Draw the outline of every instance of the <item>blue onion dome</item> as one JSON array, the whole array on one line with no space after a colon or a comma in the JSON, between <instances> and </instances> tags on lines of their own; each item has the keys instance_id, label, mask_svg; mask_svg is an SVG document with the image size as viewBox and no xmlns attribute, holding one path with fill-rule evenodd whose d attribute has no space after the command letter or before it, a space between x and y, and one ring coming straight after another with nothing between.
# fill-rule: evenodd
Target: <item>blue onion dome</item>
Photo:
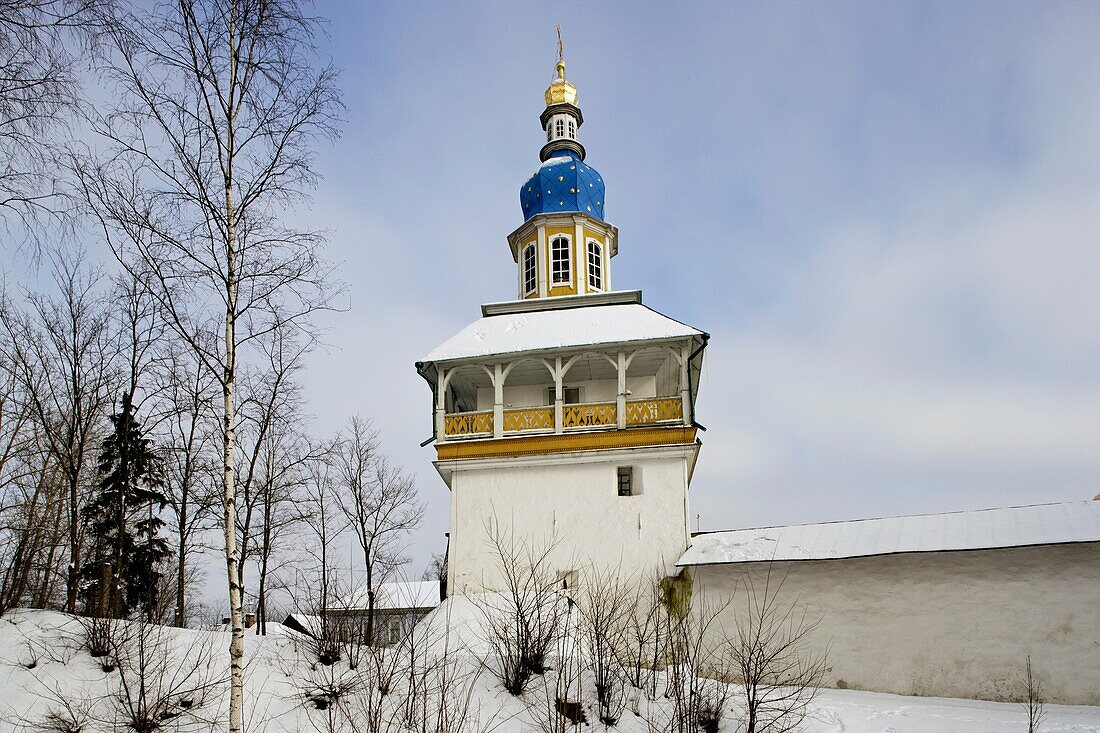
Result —
<instances>
[{"instance_id":1,"label":"blue onion dome","mask_svg":"<svg viewBox=\"0 0 1100 733\"><path fill-rule=\"evenodd\" d=\"M525 221L537 214L564 212L582 212L603 221L605 188L600 173L583 161L575 151L566 149L553 152L553 156L544 161L538 170L521 188L520 197Z\"/></svg>"}]
</instances>

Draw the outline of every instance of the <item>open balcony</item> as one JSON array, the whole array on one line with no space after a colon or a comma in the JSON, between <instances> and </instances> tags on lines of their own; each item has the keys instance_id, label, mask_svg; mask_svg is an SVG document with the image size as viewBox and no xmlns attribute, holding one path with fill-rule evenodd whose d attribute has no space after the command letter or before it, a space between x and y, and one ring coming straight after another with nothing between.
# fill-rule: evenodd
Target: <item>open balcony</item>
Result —
<instances>
[{"instance_id":1,"label":"open balcony","mask_svg":"<svg viewBox=\"0 0 1100 733\"><path fill-rule=\"evenodd\" d=\"M687 347L660 346L628 351L593 351L554 357L525 357L505 363L465 363L440 371L436 413L438 441L511 437L523 435L691 425L692 377Z\"/></svg>"}]
</instances>

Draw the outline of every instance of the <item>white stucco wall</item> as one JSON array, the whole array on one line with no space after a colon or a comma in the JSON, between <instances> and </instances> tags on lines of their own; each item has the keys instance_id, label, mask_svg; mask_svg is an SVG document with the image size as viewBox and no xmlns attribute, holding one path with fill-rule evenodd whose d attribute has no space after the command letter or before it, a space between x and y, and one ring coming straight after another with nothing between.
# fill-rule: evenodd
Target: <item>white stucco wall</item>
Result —
<instances>
[{"instance_id":1,"label":"white stucco wall","mask_svg":"<svg viewBox=\"0 0 1100 733\"><path fill-rule=\"evenodd\" d=\"M555 570L578 570L589 563L623 570L623 577L670 571L687 546L689 534L687 508L688 468L695 446L670 446L655 448L608 450L552 456L451 462L451 520L449 544L449 588L456 593L499 588L497 561L487 544L487 523L495 517L502 528L513 533L515 538L542 547L555 540L552 561ZM623 498L617 495L616 467L633 466L636 495Z\"/></svg>"},{"instance_id":2,"label":"white stucco wall","mask_svg":"<svg viewBox=\"0 0 1100 733\"><path fill-rule=\"evenodd\" d=\"M780 598L803 604L812 617L821 617L816 639L829 645L829 685L901 694L1012 700L1021 695L1020 679L1028 653L1050 702L1100 705L1100 542L1004 549L906 554L836 560L773 563L772 578L786 576ZM693 568L696 592L712 599L734 598L723 618L723 628L732 629L735 615L745 607L745 593L736 593L745 572L751 575L758 589L768 568L764 563L701 566Z\"/></svg>"},{"instance_id":3,"label":"white stucco wall","mask_svg":"<svg viewBox=\"0 0 1100 733\"><path fill-rule=\"evenodd\" d=\"M529 407L546 406L548 402L548 389L554 386L552 382L538 385L521 385L513 386L505 385L503 392L504 403L513 407ZM574 381L567 378L564 383L566 387L581 387L581 402L612 402L616 400L618 387L616 379ZM627 377L627 388L631 393L631 399L651 398L657 396L655 376ZM492 410L494 405L494 389L490 387L477 388L477 410Z\"/></svg>"}]
</instances>

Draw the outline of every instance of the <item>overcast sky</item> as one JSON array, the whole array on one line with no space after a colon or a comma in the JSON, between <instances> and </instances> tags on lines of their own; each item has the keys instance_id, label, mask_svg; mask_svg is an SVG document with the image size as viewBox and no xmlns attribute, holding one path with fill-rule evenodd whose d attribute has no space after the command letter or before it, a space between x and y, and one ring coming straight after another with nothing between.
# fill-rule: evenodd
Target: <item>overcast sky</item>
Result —
<instances>
[{"instance_id":1,"label":"overcast sky","mask_svg":"<svg viewBox=\"0 0 1100 733\"><path fill-rule=\"evenodd\" d=\"M325 179L309 217L331 230L331 252L349 285L351 312L331 319L331 353L313 358L307 388L320 425L334 425L352 409L374 418L389 451L417 474L430 508L417 556L441 548L447 520L447 490L430 465L433 449L416 447L431 434L430 398L412 363L478 316L480 303L513 298L515 274L504 237L522 222L517 189L537 166L543 91L553 75L556 23L562 23L569 79L578 85L588 159L607 181L607 219L621 229L615 287L642 289L647 305L712 333L697 415L707 429L690 499L704 530L1087 499L1100 489L1100 3L532 4L321 4L318 11L332 20L326 49L344 72L347 132L319 161Z\"/></svg>"},{"instance_id":2,"label":"overcast sky","mask_svg":"<svg viewBox=\"0 0 1100 733\"><path fill-rule=\"evenodd\" d=\"M517 190L538 165L542 93L554 74L556 22L562 25L569 79L577 85L585 120L580 137L607 186L606 218L621 229L614 285L643 291L646 305L712 333L698 403L698 418L707 428L690 500L705 530L1086 499L1100 488L1100 3L783 3L709 4L325 2L316 10L331 21L322 49L341 70L347 108L342 139L321 150L317 165L324 178L310 210L296 214L330 234L329 253L347 284L350 311L326 318L328 351L314 355L304 378L318 433L334 430L355 412L373 419L391 456L416 474L429 510L414 554L417 576L431 551L442 551L448 516L448 491L431 466L431 398L412 364L478 316L480 303L514 298L515 275L505 236L522 222Z\"/></svg>"}]
</instances>

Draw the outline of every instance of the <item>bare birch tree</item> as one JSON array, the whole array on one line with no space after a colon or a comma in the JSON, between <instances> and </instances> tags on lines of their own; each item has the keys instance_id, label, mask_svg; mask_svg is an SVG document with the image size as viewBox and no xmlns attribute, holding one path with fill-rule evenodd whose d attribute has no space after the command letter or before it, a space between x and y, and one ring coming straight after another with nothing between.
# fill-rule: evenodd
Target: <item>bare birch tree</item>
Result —
<instances>
[{"instance_id":1,"label":"bare birch tree","mask_svg":"<svg viewBox=\"0 0 1100 733\"><path fill-rule=\"evenodd\" d=\"M377 587L395 570L407 561L403 555L410 533L418 527L423 516L424 506L418 499L414 480L400 468L392 465L385 456L379 454L377 434L363 418L354 416L338 439L334 450L335 472L339 485L339 506L355 535L363 554L367 603L367 612L365 636L368 645L374 641L374 616Z\"/></svg>"},{"instance_id":2,"label":"bare birch tree","mask_svg":"<svg viewBox=\"0 0 1100 733\"><path fill-rule=\"evenodd\" d=\"M90 120L98 139L96 155L73 155L73 165L84 195L102 225L107 241L126 270L154 294L174 331L216 378L222 393L221 454L223 529L231 627L229 731L239 733L243 725L244 625L236 532L236 481L235 448L237 372L246 349L256 338L301 320L328 303L334 289L323 287L329 271L318 255L319 233L282 225L279 216L302 200L316 179L311 148L316 139L334 136L339 100L332 68L316 62L315 21L291 0L182 0L133 11L116 6L99 17L101 71L110 81L116 103L111 111Z\"/></svg>"}]
</instances>

